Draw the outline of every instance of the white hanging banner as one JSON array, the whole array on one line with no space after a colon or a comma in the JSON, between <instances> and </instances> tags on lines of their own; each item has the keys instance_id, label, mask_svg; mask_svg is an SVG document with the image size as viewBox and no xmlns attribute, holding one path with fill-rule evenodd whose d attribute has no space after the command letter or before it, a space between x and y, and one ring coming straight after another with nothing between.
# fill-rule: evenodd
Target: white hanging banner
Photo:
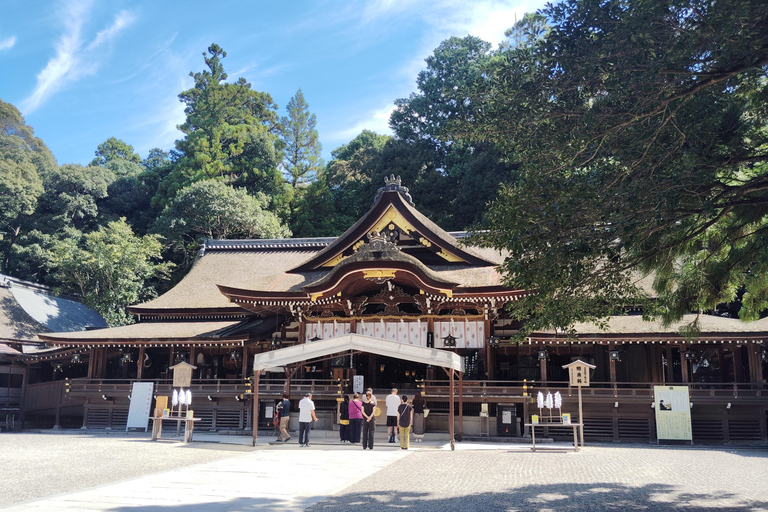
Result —
<instances>
[{"instance_id":1,"label":"white hanging banner","mask_svg":"<svg viewBox=\"0 0 768 512\"><path fill-rule=\"evenodd\" d=\"M426 341L428 329L427 322L401 322L395 321L389 322L374 321L358 323L356 333L367 336L401 343L415 346L426 347Z\"/></svg>"},{"instance_id":2,"label":"white hanging banner","mask_svg":"<svg viewBox=\"0 0 768 512\"><path fill-rule=\"evenodd\" d=\"M134 382L132 386L131 396L128 417L126 427L126 431L130 428L142 428L147 431L150 413L153 397L153 382Z\"/></svg>"},{"instance_id":3,"label":"white hanging banner","mask_svg":"<svg viewBox=\"0 0 768 512\"><path fill-rule=\"evenodd\" d=\"M329 339L351 333L350 332L350 324L346 322L321 322L316 323L308 323L306 327L306 342L311 342L311 339L317 337L321 339Z\"/></svg>"},{"instance_id":4,"label":"white hanging banner","mask_svg":"<svg viewBox=\"0 0 768 512\"><path fill-rule=\"evenodd\" d=\"M452 321L439 321L434 323L436 335L435 348L446 348L444 345L444 338L450 334L456 338L456 348L465 349L479 349L484 347L484 339L485 337L483 321L475 321L456 320Z\"/></svg>"}]
</instances>

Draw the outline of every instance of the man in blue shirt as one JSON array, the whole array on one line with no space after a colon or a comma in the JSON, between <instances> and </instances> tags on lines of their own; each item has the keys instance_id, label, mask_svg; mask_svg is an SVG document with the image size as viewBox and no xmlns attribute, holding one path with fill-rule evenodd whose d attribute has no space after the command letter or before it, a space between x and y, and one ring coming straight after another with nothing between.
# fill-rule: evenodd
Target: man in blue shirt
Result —
<instances>
[{"instance_id":1,"label":"man in blue shirt","mask_svg":"<svg viewBox=\"0 0 768 512\"><path fill-rule=\"evenodd\" d=\"M291 407L289 397L289 393L285 392L283 395L283 400L278 407L278 413L280 434L278 442L287 442L290 438L288 431L288 426L290 415L290 409Z\"/></svg>"}]
</instances>

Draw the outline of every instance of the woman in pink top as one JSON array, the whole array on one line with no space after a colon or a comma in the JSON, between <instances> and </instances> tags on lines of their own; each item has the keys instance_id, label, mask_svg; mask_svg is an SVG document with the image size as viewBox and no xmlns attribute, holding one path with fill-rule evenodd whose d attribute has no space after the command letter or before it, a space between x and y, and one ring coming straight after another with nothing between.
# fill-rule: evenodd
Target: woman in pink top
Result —
<instances>
[{"instance_id":1,"label":"woman in pink top","mask_svg":"<svg viewBox=\"0 0 768 512\"><path fill-rule=\"evenodd\" d=\"M361 438L361 431L363 419L363 407L359 393L355 393L353 399L349 403L348 412L349 410L349 441L354 444L360 442Z\"/></svg>"}]
</instances>

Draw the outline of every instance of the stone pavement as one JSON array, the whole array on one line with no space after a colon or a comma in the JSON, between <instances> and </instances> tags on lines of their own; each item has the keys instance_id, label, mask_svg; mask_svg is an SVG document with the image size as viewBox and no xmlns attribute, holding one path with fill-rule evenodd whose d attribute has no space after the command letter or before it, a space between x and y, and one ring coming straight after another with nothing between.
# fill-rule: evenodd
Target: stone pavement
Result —
<instances>
[{"instance_id":1,"label":"stone pavement","mask_svg":"<svg viewBox=\"0 0 768 512\"><path fill-rule=\"evenodd\" d=\"M275 438L261 437L259 446L252 448L248 437L195 434L195 442L187 445L170 438L153 444L146 433L127 435L96 435L0 434L0 511L187 511L326 510L513 511L641 510L654 511L768 511L768 450L764 447L658 447L654 445L589 445L580 452L563 451L530 452L528 444L458 443L453 453L443 436L435 436L405 452L381 438L373 452L339 442L332 436L315 435L309 448L299 448L294 439L287 444L270 444ZM37 484L36 496L21 498L7 488L9 479L23 487ZM32 481L22 477L32 472ZM62 483L69 492L61 492ZM556 443L552 448L566 448Z\"/></svg>"}]
</instances>

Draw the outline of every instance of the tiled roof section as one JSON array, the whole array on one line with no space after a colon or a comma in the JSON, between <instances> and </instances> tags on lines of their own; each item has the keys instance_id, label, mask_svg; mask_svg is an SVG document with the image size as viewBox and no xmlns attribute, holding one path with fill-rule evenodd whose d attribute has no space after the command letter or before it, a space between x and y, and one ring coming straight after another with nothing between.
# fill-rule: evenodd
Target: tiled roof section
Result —
<instances>
[{"instance_id":1,"label":"tiled roof section","mask_svg":"<svg viewBox=\"0 0 768 512\"><path fill-rule=\"evenodd\" d=\"M665 328L659 320L650 322L643 320L641 315L614 316L609 318L607 329L601 329L598 325L591 323L580 323L575 325L576 332L581 336L590 335L613 334L645 334L678 333L681 328L689 324L695 320L696 314L684 315L682 319ZM768 332L768 318L763 319L752 322L745 322L735 318L729 318L710 315L699 315L699 323L701 332L710 334L717 333L763 333ZM555 331L545 331L541 334L555 334Z\"/></svg>"},{"instance_id":2,"label":"tiled roof section","mask_svg":"<svg viewBox=\"0 0 768 512\"><path fill-rule=\"evenodd\" d=\"M315 254L318 250L303 250L262 248L256 249L209 250L196 261L189 273L173 288L156 299L131 308L131 312L140 313L142 309L169 309L230 308L234 305L218 291L217 285L256 290L275 291L302 291L302 286L321 278L328 271L289 274L285 271L296 266Z\"/></svg>"},{"instance_id":3,"label":"tiled roof section","mask_svg":"<svg viewBox=\"0 0 768 512\"><path fill-rule=\"evenodd\" d=\"M319 250L326 247L336 240L336 237L326 237L322 238L302 238L286 239L220 240L207 239L204 244L203 251L205 252L217 250L255 250L278 249L291 249L308 250L315 249Z\"/></svg>"},{"instance_id":4,"label":"tiled roof section","mask_svg":"<svg viewBox=\"0 0 768 512\"><path fill-rule=\"evenodd\" d=\"M127 341L156 341L178 339L184 339L191 340L196 338L205 339L214 339L220 337L226 330L238 325L242 322L238 321L200 322L146 322L117 327L78 332L60 333L46 333L40 337L47 341L57 343L69 343L95 341L112 342Z\"/></svg>"},{"instance_id":5,"label":"tiled roof section","mask_svg":"<svg viewBox=\"0 0 768 512\"><path fill-rule=\"evenodd\" d=\"M91 327L106 327L106 322L99 314L80 303L72 299L56 295L51 288L0 274L0 338L19 340L36 340L36 333L51 331L79 331Z\"/></svg>"}]
</instances>

